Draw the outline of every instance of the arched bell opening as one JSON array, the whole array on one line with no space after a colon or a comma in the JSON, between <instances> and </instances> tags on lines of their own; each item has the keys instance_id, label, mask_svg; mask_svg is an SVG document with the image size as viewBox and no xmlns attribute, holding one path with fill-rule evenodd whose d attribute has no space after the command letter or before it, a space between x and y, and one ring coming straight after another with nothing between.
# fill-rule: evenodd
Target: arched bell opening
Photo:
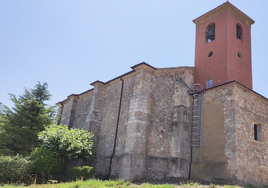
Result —
<instances>
[{"instance_id":1,"label":"arched bell opening","mask_svg":"<svg viewBox=\"0 0 268 188\"><path fill-rule=\"evenodd\" d=\"M206 39L206 43L208 43L214 40L215 40L215 23L210 23L207 27L205 35Z\"/></svg>"},{"instance_id":2,"label":"arched bell opening","mask_svg":"<svg viewBox=\"0 0 268 188\"><path fill-rule=\"evenodd\" d=\"M236 24L236 37L241 40L243 40L243 35L242 26L240 24Z\"/></svg>"}]
</instances>

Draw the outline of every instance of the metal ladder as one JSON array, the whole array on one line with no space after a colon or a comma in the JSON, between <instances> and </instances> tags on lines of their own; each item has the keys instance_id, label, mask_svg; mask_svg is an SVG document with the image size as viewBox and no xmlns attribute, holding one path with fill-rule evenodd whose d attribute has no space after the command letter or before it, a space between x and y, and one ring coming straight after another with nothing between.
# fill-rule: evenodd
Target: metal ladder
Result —
<instances>
[{"instance_id":1,"label":"metal ladder","mask_svg":"<svg viewBox=\"0 0 268 188\"><path fill-rule=\"evenodd\" d=\"M192 113L192 118L191 137L191 146L194 147L200 147L201 145L202 126L202 110L203 98L203 94L202 89L203 91L203 86L200 84L194 84L193 98Z\"/></svg>"}]
</instances>

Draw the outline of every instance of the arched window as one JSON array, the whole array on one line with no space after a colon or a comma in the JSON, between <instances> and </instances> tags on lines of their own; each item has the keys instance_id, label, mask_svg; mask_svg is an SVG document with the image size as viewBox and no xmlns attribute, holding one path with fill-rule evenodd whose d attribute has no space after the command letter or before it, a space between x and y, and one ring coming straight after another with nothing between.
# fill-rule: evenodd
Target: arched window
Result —
<instances>
[{"instance_id":1,"label":"arched window","mask_svg":"<svg viewBox=\"0 0 268 188\"><path fill-rule=\"evenodd\" d=\"M206 43L208 43L214 40L215 40L215 23L210 23L207 27L205 35L206 39Z\"/></svg>"},{"instance_id":2,"label":"arched window","mask_svg":"<svg viewBox=\"0 0 268 188\"><path fill-rule=\"evenodd\" d=\"M236 37L241 40L243 40L243 36L242 27L240 24L236 24Z\"/></svg>"}]
</instances>

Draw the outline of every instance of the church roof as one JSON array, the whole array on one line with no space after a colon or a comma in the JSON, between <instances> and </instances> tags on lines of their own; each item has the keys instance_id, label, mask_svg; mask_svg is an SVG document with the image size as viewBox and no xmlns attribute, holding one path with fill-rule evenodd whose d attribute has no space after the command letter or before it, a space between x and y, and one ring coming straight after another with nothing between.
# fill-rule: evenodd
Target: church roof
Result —
<instances>
[{"instance_id":1,"label":"church roof","mask_svg":"<svg viewBox=\"0 0 268 188\"><path fill-rule=\"evenodd\" d=\"M261 98L262 98L268 101L268 98L267 98L255 91L251 89L246 86L235 80L234 80L227 82L213 86L199 91L189 93L191 94L189 95L193 95L194 93L198 93L209 90L222 86L227 85L233 83L234 83L242 87L251 92L253 92L253 93Z\"/></svg>"}]
</instances>

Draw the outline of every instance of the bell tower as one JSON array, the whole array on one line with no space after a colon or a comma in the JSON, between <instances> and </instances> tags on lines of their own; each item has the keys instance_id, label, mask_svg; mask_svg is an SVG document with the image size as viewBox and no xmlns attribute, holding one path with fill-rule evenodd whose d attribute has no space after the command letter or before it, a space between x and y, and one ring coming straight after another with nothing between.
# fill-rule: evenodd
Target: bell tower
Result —
<instances>
[{"instance_id":1,"label":"bell tower","mask_svg":"<svg viewBox=\"0 0 268 188\"><path fill-rule=\"evenodd\" d=\"M225 83L234 80L251 89L252 89L252 77L251 54L251 25L254 24L254 20L253 20L237 8L227 1L223 4L201 16L192 21L196 24L195 64L195 75L194 82L202 84L206 88Z\"/></svg>"}]
</instances>

